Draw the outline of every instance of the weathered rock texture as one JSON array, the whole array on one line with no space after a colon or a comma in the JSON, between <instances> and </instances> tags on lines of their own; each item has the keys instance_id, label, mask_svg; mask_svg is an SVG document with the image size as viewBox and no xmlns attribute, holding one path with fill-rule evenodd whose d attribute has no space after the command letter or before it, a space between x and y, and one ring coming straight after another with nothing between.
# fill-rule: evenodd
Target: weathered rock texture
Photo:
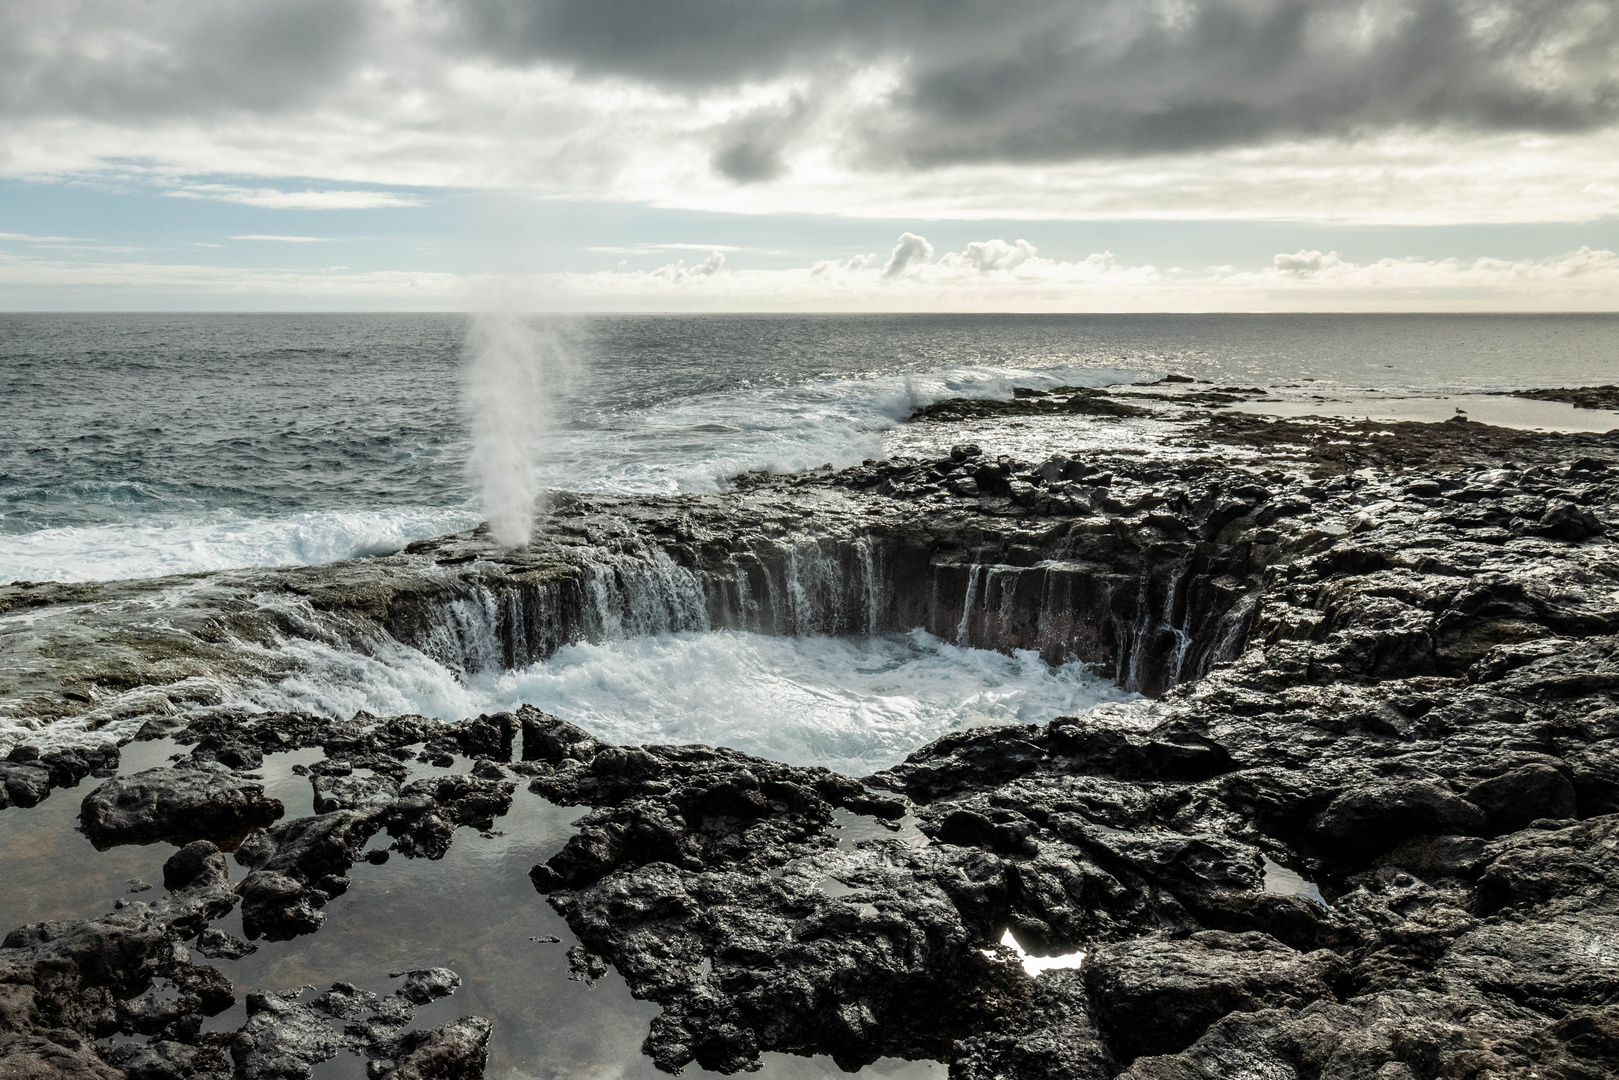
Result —
<instances>
[{"instance_id":1,"label":"weathered rock texture","mask_svg":"<svg viewBox=\"0 0 1619 1080\"><path fill-rule=\"evenodd\" d=\"M749 1069L763 1052L826 1053L849 1069L888 1054L947 1060L956 1079L1606 1077L1619 1070L1619 566L1611 542L1619 444L1605 437L1543 437L1467 424L1359 426L1214 415L1186 438L1246 446L1197 458L994 461L967 444L940 461L874 463L831 476L749 479L726 497L566 500L526 552L501 554L475 533L427 543L392 558L318 569L214 576L172 604L160 635L132 615L71 657L49 645L72 621L51 609L176 586L13 587L0 595L41 610L5 667L11 704L71 718L164 696L151 715L181 710L201 674L275 673L229 643L291 635L412 644L466 670L527 662L579 637L730 625L775 633L861 633L921 625L955 641L1083 659L1155 700L1045 725L960 731L861 781L703 747L615 747L532 709L445 726L417 717L206 716L152 724L197 747L180 767L110 782L86 801L86 823L121 822L119 837L188 840L163 869L172 897L86 922L21 928L0 952L0 1065L88 1076L302 1075L340 1049L358 1050L410 1077L478 1075L490 1032L477 1018L410 1035L399 1020L412 999L450 984L441 972L418 972L387 1000L339 984L310 1002L257 994L240 1032L201 1037L200 1017L233 993L189 955L248 947L206 927L235 902L214 837L236 828L255 753L321 745L327 757L310 770L319 813L251 831L233 853L251 871L238 889L249 937L311 933L375 836L404 856L440 857L457 827L503 814L517 773L549 800L588 807L574 839L530 875L580 939L569 963L587 981L612 968L661 1009L645 1049L662 1068ZM59 781L24 748L3 779L36 803ZM1038 956L1085 952L1082 965L1031 977L1002 936ZM408 782L401 755L448 766L470 756L470 771ZM86 1038L137 1032L149 1042L97 1057ZM164 810L193 780L207 788L190 817ZM1317 884L1325 903L1286 887L1287 869ZM177 1000L145 993L156 977L181 988ZM130 781L157 793L121 799Z\"/></svg>"},{"instance_id":2,"label":"weathered rock texture","mask_svg":"<svg viewBox=\"0 0 1619 1080\"><path fill-rule=\"evenodd\" d=\"M593 805L577 840L533 875L585 944L664 1008L646 1048L665 1067L745 1068L761 1050L831 1053L847 1067L892 1054L948 1059L956 1076L1304 1077L1607 1076L1619 1065L1613 1018L1619 999L1619 814L1618 676L1619 564L1605 538L1616 478L1605 461L1583 457L1552 467L1383 475L1262 476L1200 530L1201 543L1241 549L1264 586L1242 655L1138 710L1134 728L1112 717L952 734L864 785L905 797L928 846L896 838L840 847L823 822L843 801L812 773L690 748L611 749L559 725L535 730L552 771L533 782L549 798ZM1082 971L1028 978L993 946L1006 926L1034 953L1088 952ZM1280 879L1267 859L1317 881L1330 904L1265 888ZM1158 528L1137 511L1136 536Z\"/></svg>"},{"instance_id":3,"label":"weathered rock texture","mask_svg":"<svg viewBox=\"0 0 1619 1080\"><path fill-rule=\"evenodd\" d=\"M486 826L509 807L515 782L452 774L431 776L401 786L400 750L430 762L450 754L491 752L506 761L526 712L447 724L419 717L358 717L341 723L303 715L210 716L178 734L196 747L179 765L111 779L86 796L81 817L85 831L101 844L227 837L237 861L252 871L233 889L225 855L211 839L194 839L175 850L162 867L167 897L152 904L120 902L115 912L98 919L34 924L12 931L0 948L0 1077L171 1080L194 1077L305 1080L319 1064L342 1052L367 1056L378 1074L422 1080L468 1080L482 1075L491 1031L487 1020L470 1016L426 1032L409 1029L416 1007L453 993L461 978L445 967L401 972L397 993L383 998L342 982L305 1003L300 994L248 993L248 1022L237 1032L202 1034L202 1021L235 1003L237 992L216 968L197 964L191 954L234 960L257 947L208 924L226 917L239 901L249 938L282 939L317 930L325 920L321 907L350 886L345 874L374 836L387 834L393 850L409 857L442 858L458 824ZM329 757L314 766L313 789L348 805L255 829L281 814L280 804L264 799L261 785L219 770L228 744L240 763L269 751L322 745ZM93 1041L117 1034L144 1037L146 1042L96 1046Z\"/></svg>"}]
</instances>

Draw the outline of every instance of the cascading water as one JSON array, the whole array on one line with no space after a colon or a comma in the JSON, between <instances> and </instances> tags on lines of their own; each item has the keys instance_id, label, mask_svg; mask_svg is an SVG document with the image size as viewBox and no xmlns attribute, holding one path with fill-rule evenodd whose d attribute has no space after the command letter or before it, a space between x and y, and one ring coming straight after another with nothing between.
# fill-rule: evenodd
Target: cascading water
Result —
<instances>
[{"instance_id":1,"label":"cascading water","mask_svg":"<svg viewBox=\"0 0 1619 1080\"><path fill-rule=\"evenodd\" d=\"M971 641L972 613L977 597L979 583L983 570L982 566L975 563L969 571L966 591L962 606L961 618L957 628L955 640L957 644L964 645Z\"/></svg>"},{"instance_id":2,"label":"cascading water","mask_svg":"<svg viewBox=\"0 0 1619 1080\"><path fill-rule=\"evenodd\" d=\"M658 633L685 631L707 631L710 627L707 603L702 584L692 572L676 564L667 554L656 549L646 556L587 562L584 567L585 590L591 602L587 612L588 637L593 640L613 640Z\"/></svg>"}]
</instances>

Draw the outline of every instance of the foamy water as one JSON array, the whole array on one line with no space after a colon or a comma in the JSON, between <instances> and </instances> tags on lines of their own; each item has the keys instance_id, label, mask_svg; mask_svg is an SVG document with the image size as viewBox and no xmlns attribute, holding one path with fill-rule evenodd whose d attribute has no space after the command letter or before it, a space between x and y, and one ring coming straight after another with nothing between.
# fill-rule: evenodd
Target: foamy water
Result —
<instances>
[{"instance_id":1,"label":"foamy water","mask_svg":"<svg viewBox=\"0 0 1619 1080\"><path fill-rule=\"evenodd\" d=\"M1049 387L1064 385L1100 386L1130 380L1136 373L1118 368L972 366L865 378L815 380L784 387L748 388L698 395L605 419L600 426L554 431L548 463L539 471L546 487L597 493L642 494L721 491L732 477L748 471L795 472L830 464L840 469L886 453L885 436L920 406L948 398L1010 399L1014 386Z\"/></svg>"},{"instance_id":2,"label":"foamy water","mask_svg":"<svg viewBox=\"0 0 1619 1080\"><path fill-rule=\"evenodd\" d=\"M721 745L797 765L821 765L857 775L895 764L914 749L952 730L1004 723L1040 723L1102 704L1135 698L1077 664L1049 667L1033 652L1002 653L957 647L923 632L865 639L791 638L724 631L651 635L610 643L568 645L549 659L522 669L474 676L465 681L418 652L374 658L301 644L308 673L251 695L260 705L349 715L361 708L379 714L414 712L451 719L532 704L573 722L616 744L695 743Z\"/></svg>"},{"instance_id":3,"label":"foamy water","mask_svg":"<svg viewBox=\"0 0 1619 1080\"><path fill-rule=\"evenodd\" d=\"M248 567L323 564L358 557L396 552L412 541L470 528L481 520L475 509L406 508L314 511L270 519L246 517L227 509L196 520L130 522L98 526L64 527L0 536L0 583L16 580L73 582L138 578Z\"/></svg>"},{"instance_id":4,"label":"foamy water","mask_svg":"<svg viewBox=\"0 0 1619 1080\"><path fill-rule=\"evenodd\" d=\"M920 405L952 396L1009 398L1013 386L1102 385L1126 378L1126 371L1061 367L1043 370L1020 368L958 368L900 376L822 380L782 387L750 388L706 394L599 417L591 425L553 430L531 463L533 479L517 478L524 465L506 460L483 479L501 494L504 518L514 521L507 484L526 494L540 488L598 493L655 494L722 491L730 478L748 471L792 472L830 463L840 468L885 455L884 436ZM281 565L314 565L395 551L411 542L468 528L483 520L483 508L469 489L461 506L316 510L280 516L251 516L228 507L189 517L151 511L117 523L0 534L0 583L15 580L93 581ZM446 457L443 469L461 468Z\"/></svg>"}]
</instances>

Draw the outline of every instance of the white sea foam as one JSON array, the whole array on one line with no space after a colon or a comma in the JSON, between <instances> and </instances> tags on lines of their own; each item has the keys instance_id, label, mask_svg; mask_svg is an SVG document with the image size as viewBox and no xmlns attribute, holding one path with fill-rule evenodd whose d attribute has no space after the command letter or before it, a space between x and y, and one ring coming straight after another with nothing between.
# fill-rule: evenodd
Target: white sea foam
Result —
<instances>
[{"instance_id":1,"label":"white sea foam","mask_svg":"<svg viewBox=\"0 0 1619 1080\"><path fill-rule=\"evenodd\" d=\"M1013 386L1100 385L1126 379L1130 373L1114 369L963 367L903 376L828 380L700 395L614 417L604 426L546 431L541 423L551 391L537 382L564 378L569 361L546 344L495 336L468 377L476 427L472 462L484 501L456 508L409 507L314 511L272 518L221 510L193 518L151 517L115 524L0 534L0 580L91 581L258 566L319 564L395 550L411 541L471 527L491 512L504 521L508 543L521 533L536 489L621 493L713 492L722 489L730 478L750 470L791 472L830 463L839 468L884 455L884 435L920 405L950 396L1009 398Z\"/></svg>"},{"instance_id":2,"label":"white sea foam","mask_svg":"<svg viewBox=\"0 0 1619 1080\"><path fill-rule=\"evenodd\" d=\"M1129 379L1133 373L1117 369L965 366L905 375L813 381L781 387L747 388L695 396L610 419L604 426L555 431L550 442L551 461L539 470L545 486L574 490L633 494L719 491L730 478L747 471L794 472L829 464L841 468L884 455L884 436L920 406L950 397L1011 398L1013 386L1104 385Z\"/></svg>"},{"instance_id":3,"label":"white sea foam","mask_svg":"<svg viewBox=\"0 0 1619 1080\"><path fill-rule=\"evenodd\" d=\"M866 639L792 638L729 632L662 634L606 643L568 645L549 660L519 670L474 676L465 682L419 652L370 657L304 642L297 645L306 673L252 695L260 705L348 715L361 708L380 714L414 712L454 719L529 703L568 719L612 742L725 745L764 757L858 774L895 764L914 749L954 729L1005 723L1033 723L1132 697L1078 665L1048 666L1032 652L1004 653L956 647L919 630L909 634Z\"/></svg>"},{"instance_id":4,"label":"white sea foam","mask_svg":"<svg viewBox=\"0 0 1619 1080\"><path fill-rule=\"evenodd\" d=\"M182 520L162 519L86 527L65 527L25 533L0 534L0 583L18 580L92 581L147 577L245 567L318 564L396 551L412 541L465 529L479 522L479 514L466 508L407 507L381 510L313 511L276 518L245 517L224 509L206 517Z\"/></svg>"}]
</instances>

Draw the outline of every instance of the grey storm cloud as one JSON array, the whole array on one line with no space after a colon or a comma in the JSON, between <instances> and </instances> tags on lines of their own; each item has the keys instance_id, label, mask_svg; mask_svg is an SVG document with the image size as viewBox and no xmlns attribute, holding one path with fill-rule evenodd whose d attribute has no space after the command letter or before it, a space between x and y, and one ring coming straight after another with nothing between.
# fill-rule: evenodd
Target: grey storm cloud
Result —
<instances>
[{"instance_id":1,"label":"grey storm cloud","mask_svg":"<svg viewBox=\"0 0 1619 1080\"><path fill-rule=\"evenodd\" d=\"M713 168L738 183L767 181L781 174L786 167L782 156L795 135L801 130L809 112L808 104L800 97L794 97L789 103L755 110L723 126L720 131L720 144L712 158Z\"/></svg>"},{"instance_id":2,"label":"grey storm cloud","mask_svg":"<svg viewBox=\"0 0 1619 1080\"><path fill-rule=\"evenodd\" d=\"M884 64L898 75L892 93L844 127L847 143L866 164L919 167L978 161L1049 161L1252 145L1288 138L1351 137L1399 127L1564 132L1602 128L1619 121L1619 4L1608 0L981 0L373 0L20 0L0 6L0 108L11 116L76 115L128 121L239 110L272 112L320 102L365 71L402 62L384 28L412 18L421 35L408 60L431 85L431 63L468 59L510 66L557 65L584 79L607 76L693 93L792 78L807 89L792 104L748 114L710 131L713 168L740 183L770 180L826 93L864 64Z\"/></svg>"},{"instance_id":3,"label":"grey storm cloud","mask_svg":"<svg viewBox=\"0 0 1619 1080\"><path fill-rule=\"evenodd\" d=\"M674 87L704 88L890 58L904 61L904 81L888 110L866 128L867 155L917 165L989 160L1035 161L1214 148L1296 137L1348 136L1405 125L1483 130L1570 131L1602 127L1619 120L1619 6L1607 0L1010 0L993 4L967 0L474 0L461 9L471 41L512 63L544 59Z\"/></svg>"},{"instance_id":4,"label":"grey storm cloud","mask_svg":"<svg viewBox=\"0 0 1619 1080\"><path fill-rule=\"evenodd\" d=\"M315 103L367 62L374 11L368 0L222 0L206 3L166 0L132 3L110 0L22 1L0 5L0 112L8 117L71 116L126 122L182 116L203 116L225 110L271 113Z\"/></svg>"}]
</instances>

